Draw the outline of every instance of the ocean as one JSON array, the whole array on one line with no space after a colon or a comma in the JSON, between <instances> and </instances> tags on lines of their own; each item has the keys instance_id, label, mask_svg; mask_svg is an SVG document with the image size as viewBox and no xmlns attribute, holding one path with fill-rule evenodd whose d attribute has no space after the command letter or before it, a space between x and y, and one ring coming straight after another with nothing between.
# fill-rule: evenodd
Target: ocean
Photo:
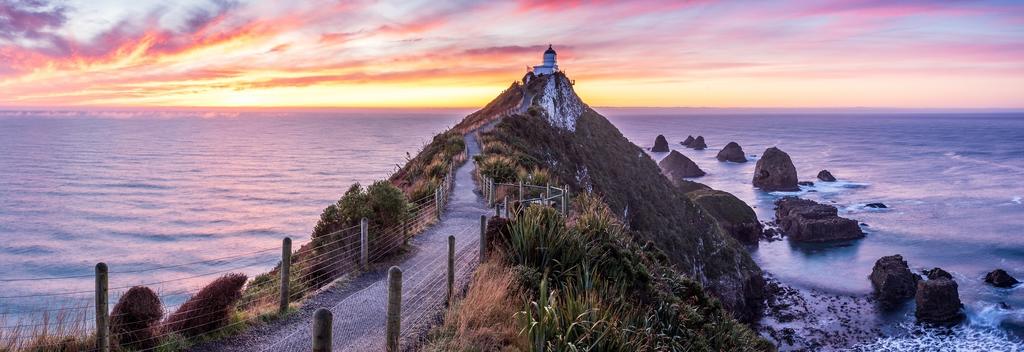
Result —
<instances>
[{"instance_id":1,"label":"ocean","mask_svg":"<svg viewBox=\"0 0 1024 352\"><path fill-rule=\"evenodd\" d=\"M875 261L883 255L901 254L915 272L940 266L954 275L968 319L955 329L920 330L914 323L912 303L900 310L863 318L865 323L876 324L889 336L861 347L865 350L917 350L941 345L943 350L985 350L1024 338L1024 284L1011 289L994 288L982 282L986 273L999 267L1019 278L1024 277L1024 181L1024 114L925 114L715 113L665 112L657 110L608 110L604 113L635 144L650 148L658 134L666 135L669 145L695 161L708 175L691 180L730 192L751 205L762 222L774 219L773 201L785 195L796 195L837 206L841 215L865 223L866 238L848 242L806 245L784 241L762 242L752 255L761 267L782 282L798 288L813 289L839 295L868 295L873 291L868 277ZM763 192L750 185L757 156L774 145L791 155L801 181L816 182L798 192ZM738 142L751 161L740 164L716 161L716 153L730 141ZM703 135L709 148L697 152L678 144L689 135ZM839 180L834 183L817 182L816 174L826 168ZM887 209L867 208L866 203L886 203ZM668 153L651 153L657 161Z\"/></svg>"},{"instance_id":2,"label":"ocean","mask_svg":"<svg viewBox=\"0 0 1024 352\"><path fill-rule=\"evenodd\" d=\"M89 297L94 264L101 261L110 265L112 288L156 282L159 290L171 291L203 284L218 272L211 267L180 265L221 258L233 262L244 259L238 270L254 275L275 265L283 236L305 242L322 209L338 199L353 182L367 183L386 177L434 135L459 121L467 111L433 110L425 111L377 111L238 113L139 112L129 113L0 113L0 267L0 312L15 316L53 305L61 296L40 296L55 292ZM875 260L884 255L901 254L915 271L938 266L955 275L968 320L945 334L913 331L913 307L872 317L892 336L866 342L865 348L919 349L926 338L964 348L1018 340L1024 335L1024 288L996 289L982 283L984 274L998 267L1024 279L1024 182L1024 114L921 113L760 113L598 108L634 143L649 148L659 133L709 174L694 180L732 193L754 207L760 220L773 219L773 200L791 194L837 205L842 215L866 223L866 239L827 245L799 245L786 241L762 242L752 257L783 284L845 295L868 295L872 289L867 277ZM791 154L801 179L811 181L820 169L829 169L840 182L811 186L794 193L764 193L750 185L756 156L774 145ZM738 142L752 161L744 164L718 163L714 154L729 141ZM703 151L687 150L677 143L689 135L704 135L709 148ZM889 209L870 209L863 205L875 202L887 204Z\"/></svg>"}]
</instances>

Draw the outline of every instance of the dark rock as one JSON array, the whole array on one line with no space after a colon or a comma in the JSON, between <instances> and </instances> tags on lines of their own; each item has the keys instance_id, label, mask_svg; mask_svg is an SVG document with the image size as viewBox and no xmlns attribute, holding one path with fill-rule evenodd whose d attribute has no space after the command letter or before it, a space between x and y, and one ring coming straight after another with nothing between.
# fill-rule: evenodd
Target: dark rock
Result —
<instances>
[{"instance_id":1,"label":"dark rock","mask_svg":"<svg viewBox=\"0 0 1024 352\"><path fill-rule=\"evenodd\" d=\"M1012 307L1008 304L1005 302L1001 302L1003 301L999 302L999 306L1001 309L1008 310L1012 309Z\"/></svg>"},{"instance_id":2,"label":"dark rock","mask_svg":"<svg viewBox=\"0 0 1024 352\"><path fill-rule=\"evenodd\" d=\"M776 202L776 218L782 231L794 241L813 242L821 242L863 238L864 234L856 221L840 217L836 208L832 206L794 197L784 197Z\"/></svg>"},{"instance_id":3,"label":"dark rock","mask_svg":"<svg viewBox=\"0 0 1024 352\"><path fill-rule=\"evenodd\" d=\"M777 148L773 147L767 149L762 156L757 162L755 166L753 181L753 185L765 191L798 191L797 178L797 172L789 155Z\"/></svg>"},{"instance_id":4,"label":"dark rock","mask_svg":"<svg viewBox=\"0 0 1024 352\"><path fill-rule=\"evenodd\" d=\"M888 208L887 205L886 205L882 203L869 203L865 205L865 206L869 208L882 209Z\"/></svg>"},{"instance_id":5,"label":"dark rock","mask_svg":"<svg viewBox=\"0 0 1024 352\"><path fill-rule=\"evenodd\" d=\"M739 163L743 163L747 162L744 152L739 144L735 142L730 142L717 154L716 158L720 161L727 161Z\"/></svg>"},{"instance_id":6,"label":"dark rock","mask_svg":"<svg viewBox=\"0 0 1024 352\"><path fill-rule=\"evenodd\" d=\"M705 172L700 169L696 163L677 151L673 150L669 155L659 162L659 166L664 174L670 179L673 180L690 177L697 177L704 176Z\"/></svg>"},{"instance_id":7,"label":"dark rock","mask_svg":"<svg viewBox=\"0 0 1024 352\"><path fill-rule=\"evenodd\" d=\"M814 184L813 182L809 181L802 181L798 182L798 185L803 186L813 186Z\"/></svg>"},{"instance_id":8,"label":"dark rock","mask_svg":"<svg viewBox=\"0 0 1024 352\"><path fill-rule=\"evenodd\" d=\"M654 147L650 150L653 152L669 152L668 143L666 139L663 135L658 135L655 140Z\"/></svg>"},{"instance_id":9,"label":"dark rock","mask_svg":"<svg viewBox=\"0 0 1024 352\"><path fill-rule=\"evenodd\" d=\"M891 308L896 306L905 300L914 297L917 289L917 283L920 279L920 277L912 273L909 269L907 262L903 260L902 255L885 256L876 261L869 277L877 297L884 308Z\"/></svg>"},{"instance_id":10,"label":"dark rock","mask_svg":"<svg viewBox=\"0 0 1024 352\"><path fill-rule=\"evenodd\" d=\"M697 150L703 150L707 148L707 146L704 140L704 136L699 136L694 139L694 141L687 145L690 148Z\"/></svg>"},{"instance_id":11,"label":"dark rock","mask_svg":"<svg viewBox=\"0 0 1024 352\"><path fill-rule=\"evenodd\" d=\"M924 270L923 272L928 279L932 280L941 279L939 278L953 279L952 275L946 271L937 267L930 270Z\"/></svg>"},{"instance_id":12,"label":"dark rock","mask_svg":"<svg viewBox=\"0 0 1024 352\"><path fill-rule=\"evenodd\" d=\"M688 193L699 190L712 190L709 186L698 182L682 179L675 179L673 181L679 189L681 189L684 193Z\"/></svg>"},{"instance_id":13,"label":"dark rock","mask_svg":"<svg viewBox=\"0 0 1024 352\"><path fill-rule=\"evenodd\" d=\"M1013 287L1015 285L1019 283L1019 281L1010 275L1003 269L997 269L985 275L985 282L992 285L996 287L1005 288Z\"/></svg>"},{"instance_id":14,"label":"dark rock","mask_svg":"<svg viewBox=\"0 0 1024 352\"><path fill-rule=\"evenodd\" d=\"M822 170L817 174L817 178L822 181L829 182L835 182L836 178L827 170Z\"/></svg>"},{"instance_id":15,"label":"dark rock","mask_svg":"<svg viewBox=\"0 0 1024 352\"><path fill-rule=\"evenodd\" d=\"M962 305L958 293L958 286L954 280L946 278L939 278L937 279L922 280L917 283L917 291L915 296L916 308L915 315L920 322L939 324L947 324L959 322L963 318Z\"/></svg>"},{"instance_id":16,"label":"dark rock","mask_svg":"<svg viewBox=\"0 0 1024 352\"><path fill-rule=\"evenodd\" d=\"M740 199L727 192L709 189L693 191L687 194L697 204L711 215L722 228L732 237L744 244L750 245L757 244L762 232L762 225L758 220L753 209Z\"/></svg>"},{"instance_id":17,"label":"dark rock","mask_svg":"<svg viewBox=\"0 0 1024 352\"><path fill-rule=\"evenodd\" d=\"M679 143L684 146L688 146L695 140L693 136L688 136L683 142Z\"/></svg>"},{"instance_id":18,"label":"dark rock","mask_svg":"<svg viewBox=\"0 0 1024 352\"><path fill-rule=\"evenodd\" d=\"M777 230L776 228L772 227L764 227L761 236L761 238L770 242L783 239L782 233Z\"/></svg>"}]
</instances>

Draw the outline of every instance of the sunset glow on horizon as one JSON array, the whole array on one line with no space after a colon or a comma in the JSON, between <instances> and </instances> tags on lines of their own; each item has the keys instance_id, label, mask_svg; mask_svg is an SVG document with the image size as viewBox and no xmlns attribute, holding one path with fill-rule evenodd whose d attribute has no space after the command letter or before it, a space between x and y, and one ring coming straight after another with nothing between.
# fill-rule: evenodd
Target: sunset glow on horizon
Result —
<instances>
[{"instance_id":1,"label":"sunset glow on horizon","mask_svg":"<svg viewBox=\"0 0 1024 352\"><path fill-rule=\"evenodd\" d=\"M614 1L404 2L296 2L193 0L170 3L158 1L98 1L0 0L0 108L62 107L81 108L106 107L479 107L524 74L528 65L536 65L550 42L558 52L559 65L577 84L575 88L585 101L596 106L995 108L1024 108L1024 3L1007 1L930 1L740 2Z\"/></svg>"}]
</instances>

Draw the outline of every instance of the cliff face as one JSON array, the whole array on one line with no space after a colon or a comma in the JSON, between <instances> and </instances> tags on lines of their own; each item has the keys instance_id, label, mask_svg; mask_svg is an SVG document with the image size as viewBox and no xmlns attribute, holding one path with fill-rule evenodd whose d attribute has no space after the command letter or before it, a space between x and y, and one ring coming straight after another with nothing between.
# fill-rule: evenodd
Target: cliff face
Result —
<instances>
[{"instance_id":1,"label":"cliff face","mask_svg":"<svg viewBox=\"0 0 1024 352\"><path fill-rule=\"evenodd\" d=\"M764 285L761 271L740 243L731 237L705 212L661 174L660 167L637 146L628 141L607 119L584 104L574 92L570 81L563 73L537 77L522 87L525 97L533 99L528 113L506 118L495 129L513 143L523 145L530 154L516 158L529 167L532 162L548 169L561 180L570 180L571 188L589 190L601 196L643 242L649 242L665 253L672 264L711 290L738 319L750 321L760 312Z\"/></svg>"}]
</instances>

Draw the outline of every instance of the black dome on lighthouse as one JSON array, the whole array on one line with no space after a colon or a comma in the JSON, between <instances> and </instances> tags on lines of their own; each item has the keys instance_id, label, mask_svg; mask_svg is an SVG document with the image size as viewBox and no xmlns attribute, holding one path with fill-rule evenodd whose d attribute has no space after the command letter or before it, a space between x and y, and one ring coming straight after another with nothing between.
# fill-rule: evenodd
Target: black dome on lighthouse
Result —
<instances>
[{"instance_id":1,"label":"black dome on lighthouse","mask_svg":"<svg viewBox=\"0 0 1024 352\"><path fill-rule=\"evenodd\" d=\"M556 54L556 51L551 47L553 46L549 44L549 48L543 53L546 54Z\"/></svg>"}]
</instances>

